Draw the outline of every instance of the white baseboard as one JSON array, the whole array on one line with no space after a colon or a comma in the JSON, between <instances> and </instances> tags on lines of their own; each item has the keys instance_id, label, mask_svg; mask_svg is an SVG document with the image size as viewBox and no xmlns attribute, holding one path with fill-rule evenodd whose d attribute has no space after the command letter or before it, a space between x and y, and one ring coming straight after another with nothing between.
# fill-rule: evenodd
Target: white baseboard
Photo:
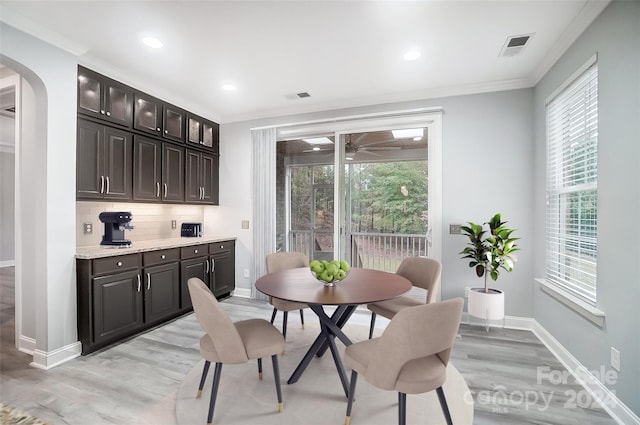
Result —
<instances>
[{"instance_id":1,"label":"white baseboard","mask_svg":"<svg viewBox=\"0 0 640 425\"><path fill-rule=\"evenodd\" d=\"M79 341L52 351L46 352L36 349L33 352L33 361L30 365L33 367L40 369L47 370L68 361L81 355L81 343Z\"/></svg>"},{"instance_id":2,"label":"white baseboard","mask_svg":"<svg viewBox=\"0 0 640 425\"><path fill-rule=\"evenodd\" d=\"M607 387L583 365L558 341L541 325L536 321L532 319L533 323L532 331L573 376L577 382L581 384L589 394L592 400L604 400L606 403L600 403L602 407L618 424L625 425L640 425L640 418L623 403L617 397L614 392Z\"/></svg>"},{"instance_id":3,"label":"white baseboard","mask_svg":"<svg viewBox=\"0 0 640 425\"><path fill-rule=\"evenodd\" d=\"M583 365L557 340L541 325L533 318L510 316L505 316L504 321L489 321L488 327L503 327L513 329L532 331L572 375L577 382L582 385L589 394L592 400L605 400L607 403L600 403L603 409L620 425L640 425L640 418L616 397L615 393L608 388L599 380ZM470 315L465 312L462 323L480 326L485 326L485 321L481 319L471 320Z\"/></svg>"},{"instance_id":4,"label":"white baseboard","mask_svg":"<svg viewBox=\"0 0 640 425\"><path fill-rule=\"evenodd\" d=\"M6 260L4 261L0 261L0 268L8 267L12 267L15 266L15 260Z\"/></svg>"},{"instance_id":5,"label":"white baseboard","mask_svg":"<svg viewBox=\"0 0 640 425\"><path fill-rule=\"evenodd\" d=\"M233 296L245 298L252 298L251 295L251 289L247 288L235 288L233 292Z\"/></svg>"},{"instance_id":6,"label":"white baseboard","mask_svg":"<svg viewBox=\"0 0 640 425\"><path fill-rule=\"evenodd\" d=\"M36 343L35 339L21 335L18 340L18 350L21 352L28 354L33 355L34 352L36 348Z\"/></svg>"}]
</instances>

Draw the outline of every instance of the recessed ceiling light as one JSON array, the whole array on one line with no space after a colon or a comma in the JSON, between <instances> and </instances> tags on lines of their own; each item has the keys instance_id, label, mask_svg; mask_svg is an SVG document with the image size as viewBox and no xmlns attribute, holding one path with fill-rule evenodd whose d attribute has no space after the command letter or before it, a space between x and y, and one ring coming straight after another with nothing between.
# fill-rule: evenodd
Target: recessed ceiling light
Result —
<instances>
[{"instance_id":1,"label":"recessed ceiling light","mask_svg":"<svg viewBox=\"0 0 640 425\"><path fill-rule=\"evenodd\" d=\"M392 132L394 139L401 139L423 137L423 128L416 128L412 129L406 129L392 130Z\"/></svg>"},{"instance_id":2,"label":"recessed ceiling light","mask_svg":"<svg viewBox=\"0 0 640 425\"><path fill-rule=\"evenodd\" d=\"M421 56L421 53L417 50L412 50L408 51L404 54L403 59L407 61L413 61L417 59Z\"/></svg>"},{"instance_id":3,"label":"recessed ceiling light","mask_svg":"<svg viewBox=\"0 0 640 425\"><path fill-rule=\"evenodd\" d=\"M233 91L237 90L237 86L235 84L229 83L225 83L223 84L222 84L221 88L226 91Z\"/></svg>"},{"instance_id":4,"label":"recessed ceiling light","mask_svg":"<svg viewBox=\"0 0 640 425\"><path fill-rule=\"evenodd\" d=\"M329 144L333 144L333 141L326 137L318 137L316 138L304 138L303 141L310 144L315 145Z\"/></svg>"},{"instance_id":5,"label":"recessed ceiling light","mask_svg":"<svg viewBox=\"0 0 640 425\"><path fill-rule=\"evenodd\" d=\"M163 43L158 39L154 37L150 36L146 36L142 38L142 42L147 46L151 48L157 49L163 47Z\"/></svg>"}]
</instances>

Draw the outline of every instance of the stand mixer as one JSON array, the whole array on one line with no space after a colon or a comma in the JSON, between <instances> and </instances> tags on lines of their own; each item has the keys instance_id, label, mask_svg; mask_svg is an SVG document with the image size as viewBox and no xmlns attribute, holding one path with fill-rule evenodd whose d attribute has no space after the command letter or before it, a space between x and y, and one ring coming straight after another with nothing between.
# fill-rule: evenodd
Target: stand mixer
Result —
<instances>
[{"instance_id":1,"label":"stand mixer","mask_svg":"<svg viewBox=\"0 0 640 425\"><path fill-rule=\"evenodd\" d=\"M124 230L131 230L135 227L128 225L132 219L132 214L129 212L103 212L99 214L99 218L104 224L104 233L100 245L114 247L126 247L131 246L131 241L124 238Z\"/></svg>"}]
</instances>

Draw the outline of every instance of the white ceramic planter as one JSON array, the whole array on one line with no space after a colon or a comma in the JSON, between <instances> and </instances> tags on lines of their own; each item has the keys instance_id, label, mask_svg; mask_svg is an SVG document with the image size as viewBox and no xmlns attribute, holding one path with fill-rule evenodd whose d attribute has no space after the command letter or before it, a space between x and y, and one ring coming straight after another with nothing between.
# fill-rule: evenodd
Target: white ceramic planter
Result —
<instances>
[{"instance_id":1,"label":"white ceramic planter","mask_svg":"<svg viewBox=\"0 0 640 425\"><path fill-rule=\"evenodd\" d=\"M504 317L504 292L494 289L490 289L486 293L483 288L471 288L468 293L468 313L475 317L487 320L502 320Z\"/></svg>"}]
</instances>

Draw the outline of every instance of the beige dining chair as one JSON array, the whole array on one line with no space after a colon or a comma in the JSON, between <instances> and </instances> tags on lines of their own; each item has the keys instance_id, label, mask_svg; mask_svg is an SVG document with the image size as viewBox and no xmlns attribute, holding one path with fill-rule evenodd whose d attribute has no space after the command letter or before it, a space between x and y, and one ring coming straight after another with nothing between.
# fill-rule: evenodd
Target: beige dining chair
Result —
<instances>
[{"instance_id":1,"label":"beige dining chair","mask_svg":"<svg viewBox=\"0 0 640 425\"><path fill-rule=\"evenodd\" d=\"M241 364L257 358L258 364L259 379L262 379L262 357L271 356L273 366L279 412L283 412L283 407L278 364L278 355L284 351L284 337L275 327L265 320L261 319L251 319L235 322L231 321L209 288L198 278L189 278L188 287L196 317L206 333L200 340L200 352L205 362L196 398L200 398L211 362L215 362L215 368L208 414L207 423L211 425L220 380L222 364Z\"/></svg>"},{"instance_id":2,"label":"beige dining chair","mask_svg":"<svg viewBox=\"0 0 640 425\"><path fill-rule=\"evenodd\" d=\"M298 252L278 252L267 255L266 260L266 265L267 273L271 273L293 268L308 267L309 263L306 255ZM269 297L269 303L274 306L271 318L271 323L273 324L278 310L283 311L283 328L282 333L286 340L288 312L298 310L300 311L301 326L304 330L304 318L303 309L308 307L307 304L288 301L273 297Z\"/></svg>"},{"instance_id":3,"label":"beige dining chair","mask_svg":"<svg viewBox=\"0 0 640 425\"><path fill-rule=\"evenodd\" d=\"M414 287L418 287L426 290L426 305L435 301L440 285L442 265L439 261L425 257L408 257L403 260L395 273L404 277L410 281ZM369 339L372 339L377 314L391 320L399 311L405 308L413 306L417 306L425 304L418 299L407 296L401 296L399 297L367 305L367 308L372 312L369 333Z\"/></svg>"},{"instance_id":4,"label":"beige dining chair","mask_svg":"<svg viewBox=\"0 0 640 425\"><path fill-rule=\"evenodd\" d=\"M344 359L346 365L352 369L345 424L349 425L358 374L362 374L367 382L380 389L398 392L398 411L399 425L406 424L406 394L421 394L435 389L447 424L452 425L452 420L442 386L446 379L446 371L451 351L459 326L464 302L461 297L440 302L403 309L395 315L380 337L352 344L346 348Z\"/></svg>"}]
</instances>

